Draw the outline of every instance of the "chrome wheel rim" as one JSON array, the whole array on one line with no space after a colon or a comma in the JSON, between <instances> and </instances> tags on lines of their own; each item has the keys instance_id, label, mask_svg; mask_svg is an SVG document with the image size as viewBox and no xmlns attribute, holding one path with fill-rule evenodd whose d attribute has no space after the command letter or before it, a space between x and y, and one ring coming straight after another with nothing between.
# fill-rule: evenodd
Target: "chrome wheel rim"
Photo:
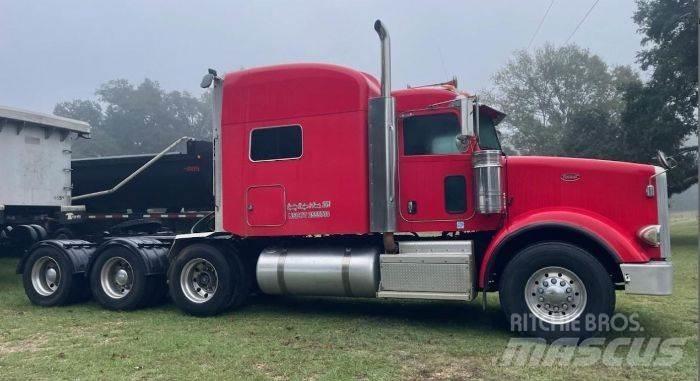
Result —
<instances>
[{"instance_id":1,"label":"chrome wheel rim","mask_svg":"<svg viewBox=\"0 0 700 381\"><path fill-rule=\"evenodd\" d=\"M45 256L40 258L33 264L31 272L31 279L32 285L35 291L42 296L50 296L56 292L61 282L61 271L55 259Z\"/></svg>"},{"instance_id":2,"label":"chrome wheel rim","mask_svg":"<svg viewBox=\"0 0 700 381\"><path fill-rule=\"evenodd\" d=\"M193 303L204 303L211 299L216 293L218 286L218 275L213 265L207 260L200 258L195 258L186 263L180 275L180 286L186 298Z\"/></svg>"},{"instance_id":3,"label":"chrome wheel rim","mask_svg":"<svg viewBox=\"0 0 700 381\"><path fill-rule=\"evenodd\" d=\"M525 298L529 311L544 322L557 325L572 322L582 314L586 306L587 296L585 285L574 272L562 267L550 266L537 271L528 279L525 289Z\"/></svg>"},{"instance_id":4,"label":"chrome wheel rim","mask_svg":"<svg viewBox=\"0 0 700 381\"><path fill-rule=\"evenodd\" d=\"M121 257L112 257L105 262L100 271L100 281L102 289L110 298L117 299L121 299L128 295L133 287L133 269L128 261Z\"/></svg>"}]
</instances>

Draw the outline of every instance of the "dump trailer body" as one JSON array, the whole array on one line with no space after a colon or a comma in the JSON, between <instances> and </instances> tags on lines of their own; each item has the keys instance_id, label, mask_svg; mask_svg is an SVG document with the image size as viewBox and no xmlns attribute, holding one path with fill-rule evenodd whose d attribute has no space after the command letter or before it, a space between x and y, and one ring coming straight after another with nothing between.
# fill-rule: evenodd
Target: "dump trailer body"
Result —
<instances>
[{"instance_id":1,"label":"dump trailer body","mask_svg":"<svg viewBox=\"0 0 700 381\"><path fill-rule=\"evenodd\" d=\"M85 206L86 211L92 213L122 214L130 210L134 212L146 212L150 209L159 209L172 212L189 211L206 211L213 210L212 143L207 141L187 141L186 152L168 153L122 188L111 194L75 201ZM100 191L111 188L153 158L155 154L133 155L74 159L71 164L73 176L73 195L81 195Z\"/></svg>"}]
</instances>

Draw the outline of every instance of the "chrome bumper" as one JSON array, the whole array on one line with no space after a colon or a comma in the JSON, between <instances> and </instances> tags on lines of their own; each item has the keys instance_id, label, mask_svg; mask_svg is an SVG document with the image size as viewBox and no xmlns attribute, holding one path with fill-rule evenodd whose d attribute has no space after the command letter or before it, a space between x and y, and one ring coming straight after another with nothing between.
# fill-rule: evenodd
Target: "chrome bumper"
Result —
<instances>
[{"instance_id":1,"label":"chrome bumper","mask_svg":"<svg viewBox=\"0 0 700 381\"><path fill-rule=\"evenodd\" d=\"M621 264L620 266L625 282L625 292L632 294L659 295L671 295L673 286L673 264L669 261L651 261L651 262L639 264Z\"/></svg>"}]
</instances>

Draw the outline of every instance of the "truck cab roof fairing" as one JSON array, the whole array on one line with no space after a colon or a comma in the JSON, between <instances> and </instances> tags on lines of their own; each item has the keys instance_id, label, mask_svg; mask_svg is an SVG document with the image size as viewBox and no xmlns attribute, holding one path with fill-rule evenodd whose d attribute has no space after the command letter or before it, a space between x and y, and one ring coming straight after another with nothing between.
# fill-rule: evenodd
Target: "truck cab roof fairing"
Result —
<instances>
[{"instance_id":1,"label":"truck cab roof fairing","mask_svg":"<svg viewBox=\"0 0 700 381\"><path fill-rule=\"evenodd\" d=\"M341 66L317 63L279 65L243 70L226 74L224 85L224 105L222 120L223 125L307 116L367 110L367 100L380 94L377 80L365 73Z\"/></svg>"}]
</instances>

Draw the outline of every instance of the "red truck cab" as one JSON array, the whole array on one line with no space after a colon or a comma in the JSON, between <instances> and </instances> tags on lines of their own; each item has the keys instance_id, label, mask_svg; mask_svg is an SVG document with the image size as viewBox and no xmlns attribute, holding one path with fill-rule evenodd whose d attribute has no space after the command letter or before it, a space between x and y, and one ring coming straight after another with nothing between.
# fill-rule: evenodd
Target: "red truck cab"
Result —
<instances>
[{"instance_id":1,"label":"red truck cab","mask_svg":"<svg viewBox=\"0 0 700 381\"><path fill-rule=\"evenodd\" d=\"M215 126L217 157L217 232L179 237L170 253L179 257L193 243L222 237L255 244L256 249L247 254L255 265L255 277L262 292L277 294L363 296L393 298L472 300L478 292L499 291L506 315L531 314L550 329L580 321L587 314L612 314L616 288L633 293L667 295L672 287L665 169L649 165L586 159L504 156L495 127L506 115L478 102L478 98L457 90L453 83L391 91L388 34L380 23L375 26L382 42L382 80L349 68L326 64L288 64L232 72L221 78L212 71L204 81L214 84L215 115L220 115L220 125ZM179 304L192 313L199 313L184 296ZM538 334L547 335L548 330L532 328Z\"/></svg>"}]
</instances>

